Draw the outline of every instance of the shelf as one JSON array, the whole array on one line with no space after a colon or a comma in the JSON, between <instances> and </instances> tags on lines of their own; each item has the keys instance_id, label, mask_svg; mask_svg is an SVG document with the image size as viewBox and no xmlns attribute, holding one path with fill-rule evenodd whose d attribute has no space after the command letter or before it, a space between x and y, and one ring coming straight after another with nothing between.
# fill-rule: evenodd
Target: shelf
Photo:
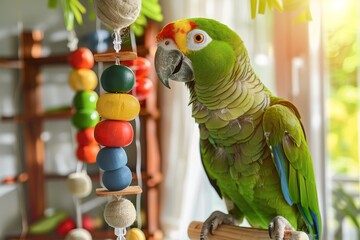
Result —
<instances>
[{"instance_id":1,"label":"shelf","mask_svg":"<svg viewBox=\"0 0 360 240\"><path fill-rule=\"evenodd\" d=\"M161 183L161 182L163 178L162 174L159 172L151 175L147 174L148 173L144 171L141 173L142 179L142 180L146 182L149 187L154 187ZM46 179L51 180L63 180L67 179L68 176L66 175L50 174L46 174L45 177ZM97 181L99 181L99 175L97 174L89 174L90 179ZM136 173L134 172L132 172L132 177L135 182L137 179Z\"/></svg>"},{"instance_id":2,"label":"shelf","mask_svg":"<svg viewBox=\"0 0 360 240\"><path fill-rule=\"evenodd\" d=\"M0 67L2 68L19 69L23 67L22 62L17 59L13 59L9 58L10 59L3 58L1 59L0 60Z\"/></svg>"},{"instance_id":3,"label":"shelf","mask_svg":"<svg viewBox=\"0 0 360 240\"><path fill-rule=\"evenodd\" d=\"M36 114L30 118L30 119L45 120L46 120L67 119L71 117L73 113L73 110L69 108L66 110L57 111L45 112ZM14 116L3 116L1 117L1 121L6 122L23 122L29 120L29 119L28 119L22 115L18 115Z\"/></svg>"},{"instance_id":4,"label":"shelf","mask_svg":"<svg viewBox=\"0 0 360 240\"><path fill-rule=\"evenodd\" d=\"M7 240L50 240L48 239L55 240L64 240L66 236L61 236L57 234L45 234L41 235L35 235L15 236L11 236L7 238L5 239ZM93 240L116 239L116 237L112 228L111 230L99 231L101 230L92 231L91 234L93 238ZM144 233L146 237L146 239L151 239L158 240L163 239L163 235L162 231L158 230L153 233L154 234L150 234L145 230L143 230Z\"/></svg>"},{"instance_id":5,"label":"shelf","mask_svg":"<svg viewBox=\"0 0 360 240\"><path fill-rule=\"evenodd\" d=\"M63 110L51 111L46 111L42 113L39 113L32 117L30 118L32 119L37 118L35 119L46 120L47 120L69 119L75 111L71 108L64 108ZM24 117L24 116L20 114L21 115L11 116L3 116L1 117L1 121L6 122L23 122L29 120ZM143 108L140 111L139 116L142 117L150 117L156 120L159 118L159 111L157 110L150 112L147 109Z\"/></svg>"},{"instance_id":6,"label":"shelf","mask_svg":"<svg viewBox=\"0 0 360 240\"><path fill-rule=\"evenodd\" d=\"M29 177L27 173L23 172L24 173L21 173L16 176L8 177L4 178L1 182L1 184L7 185L9 184L26 183L28 181L28 177Z\"/></svg>"},{"instance_id":7,"label":"shelf","mask_svg":"<svg viewBox=\"0 0 360 240\"><path fill-rule=\"evenodd\" d=\"M19 236L12 236L5 239L10 240L50 240L48 239L55 240L61 240L65 239L65 236L61 236L57 234L53 233L53 234L31 235ZM96 230L97 231L92 231L91 234L93 238L93 240L114 239L116 238L116 237L113 230L102 231Z\"/></svg>"}]
</instances>

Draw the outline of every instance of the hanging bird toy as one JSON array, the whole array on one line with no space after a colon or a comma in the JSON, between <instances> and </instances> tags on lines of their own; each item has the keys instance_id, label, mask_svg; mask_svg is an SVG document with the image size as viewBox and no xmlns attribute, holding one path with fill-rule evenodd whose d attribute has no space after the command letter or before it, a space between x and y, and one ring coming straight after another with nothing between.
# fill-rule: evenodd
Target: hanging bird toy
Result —
<instances>
[{"instance_id":1,"label":"hanging bird toy","mask_svg":"<svg viewBox=\"0 0 360 240\"><path fill-rule=\"evenodd\" d=\"M132 181L132 173L127 165L128 159L124 148L132 143L134 135L133 126L129 123L138 116L140 111L140 104L137 98L130 94L135 85L135 75L129 67L120 64L121 61L130 60L135 60L138 55L134 52L120 52L122 40L121 35L122 31L135 21L140 11L142 1L138 0L129 1L123 0L113 0L109 1L99 0L95 0L94 3L97 16L107 27L113 29L114 47L115 52L96 54L94 59L98 62L115 62L115 64L105 69L101 75L100 80L101 86L105 93L101 94L97 102L96 108L102 120L95 126L94 135L96 140L102 147L96 158L99 167L103 172L102 179L102 183L105 188L100 188L96 190L97 196L110 196L114 198L105 207L104 214L104 218L108 225L114 228L118 240L125 240L126 228L130 227L136 220L136 211L134 206L131 201L127 200L124 196L129 195L139 194L143 191L140 186L136 186L130 185Z\"/></svg>"}]
</instances>

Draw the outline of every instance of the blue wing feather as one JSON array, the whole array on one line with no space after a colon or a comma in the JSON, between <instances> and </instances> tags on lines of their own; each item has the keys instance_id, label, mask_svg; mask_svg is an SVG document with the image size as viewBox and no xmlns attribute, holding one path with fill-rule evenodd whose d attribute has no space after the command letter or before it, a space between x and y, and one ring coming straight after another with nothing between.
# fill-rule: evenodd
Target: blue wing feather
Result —
<instances>
[{"instance_id":1,"label":"blue wing feather","mask_svg":"<svg viewBox=\"0 0 360 240\"><path fill-rule=\"evenodd\" d=\"M293 201L291 199L289 191L288 181L287 176L288 176L285 163L286 156L285 155L280 144L276 144L278 145L272 147L272 150L275 162L276 168L278 172L281 182L281 186L282 192L287 203L291 206L293 205Z\"/></svg>"}]
</instances>

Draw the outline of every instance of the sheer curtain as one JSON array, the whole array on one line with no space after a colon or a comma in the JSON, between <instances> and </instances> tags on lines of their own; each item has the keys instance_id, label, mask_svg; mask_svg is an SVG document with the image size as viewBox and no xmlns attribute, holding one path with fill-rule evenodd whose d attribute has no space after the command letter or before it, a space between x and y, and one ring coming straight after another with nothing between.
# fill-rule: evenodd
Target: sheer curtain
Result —
<instances>
[{"instance_id":1,"label":"sheer curtain","mask_svg":"<svg viewBox=\"0 0 360 240\"><path fill-rule=\"evenodd\" d=\"M171 90L161 86L159 88L160 96L159 100L161 109L160 130L161 148L163 163L164 180L162 185L161 212L161 225L164 232L164 239L170 240L174 239L187 239L187 228L191 221L196 220L203 221L215 210L226 211L225 205L211 186L203 169L199 153L199 137L198 128L191 116L191 106L188 106L189 94L184 84L171 81ZM257 17L256 21L251 20L250 13L249 1L229 0L185 0L181 1L169 0L161 0L164 16L164 24L177 19L189 17L206 17L216 19L226 24L239 33L246 45L253 65L259 76L263 75L264 83L273 90L273 74L272 39L271 30L272 19L269 14Z\"/></svg>"}]
</instances>

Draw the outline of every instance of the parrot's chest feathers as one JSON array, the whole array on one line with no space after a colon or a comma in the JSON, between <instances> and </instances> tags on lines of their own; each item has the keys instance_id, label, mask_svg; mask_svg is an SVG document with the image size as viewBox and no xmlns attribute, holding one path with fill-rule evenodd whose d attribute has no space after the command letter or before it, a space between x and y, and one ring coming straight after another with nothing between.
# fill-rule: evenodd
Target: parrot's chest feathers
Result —
<instances>
[{"instance_id":1,"label":"parrot's chest feathers","mask_svg":"<svg viewBox=\"0 0 360 240\"><path fill-rule=\"evenodd\" d=\"M255 185L261 177L259 173L261 170L262 161L270 156L270 152L267 148L262 126L262 118L264 111L269 105L270 99L262 84L258 79L254 77L245 82L237 81L225 91L222 98L218 91L214 99L222 99L221 107L216 108L211 102L204 102L202 98L192 101L193 116L199 125L201 142L217 157L205 160L210 162L204 163L209 173L212 173L214 178L229 178L245 183L239 191L241 195L250 197L254 195L253 190ZM246 182L241 180L247 178ZM228 91L232 91L231 95Z\"/></svg>"},{"instance_id":2,"label":"parrot's chest feathers","mask_svg":"<svg viewBox=\"0 0 360 240\"><path fill-rule=\"evenodd\" d=\"M253 135L257 127L261 122L264 111L269 105L270 101L268 94L264 90L264 86L255 75L251 75L244 81L240 80L225 84L220 84L206 91L194 90L196 94L192 93L192 115L200 127L200 135L201 139L208 139L217 146L229 147L235 144L249 141Z\"/></svg>"}]
</instances>

